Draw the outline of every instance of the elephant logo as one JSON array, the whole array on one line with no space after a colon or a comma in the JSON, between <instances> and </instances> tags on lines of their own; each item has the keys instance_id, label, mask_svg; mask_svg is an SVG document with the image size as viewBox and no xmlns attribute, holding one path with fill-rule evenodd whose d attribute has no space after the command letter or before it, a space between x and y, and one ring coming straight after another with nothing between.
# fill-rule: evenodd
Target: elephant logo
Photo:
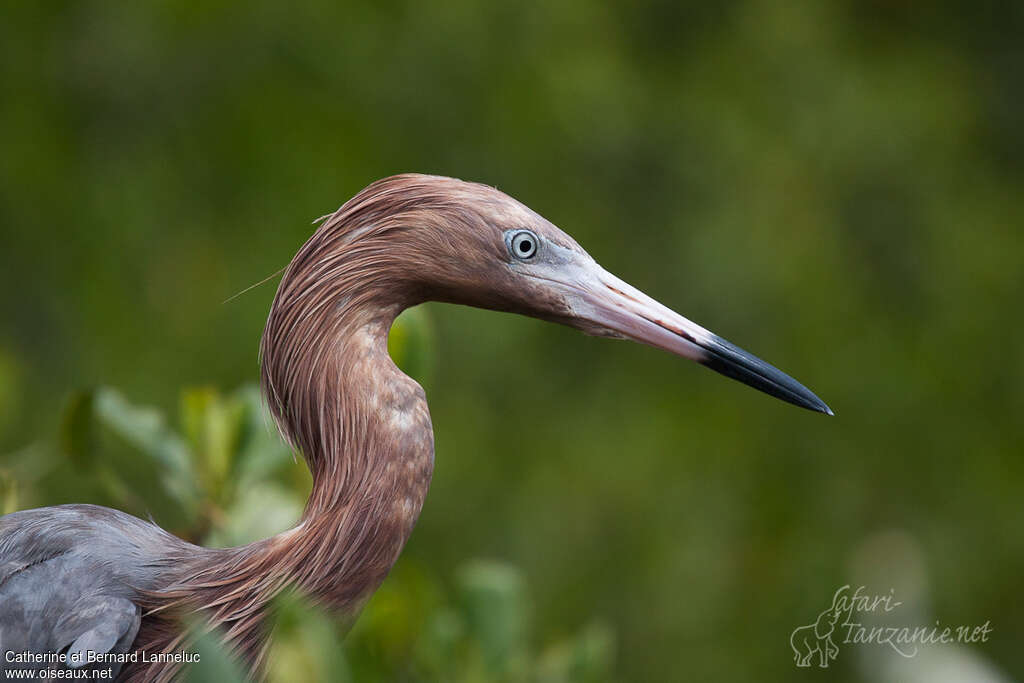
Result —
<instances>
[{"instance_id":1,"label":"elephant logo","mask_svg":"<svg viewBox=\"0 0 1024 683\"><path fill-rule=\"evenodd\" d=\"M818 667L827 668L830 661L835 660L840 649L831 638L840 617L845 611L840 605L840 594L847 590L848 586L844 586L835 593L831 606L820 614L814 623L798 627L791 634L790 643L794 653L794 661L798 667L810 667L815 654L818 654Z\"/></svg>"}]
</instances>

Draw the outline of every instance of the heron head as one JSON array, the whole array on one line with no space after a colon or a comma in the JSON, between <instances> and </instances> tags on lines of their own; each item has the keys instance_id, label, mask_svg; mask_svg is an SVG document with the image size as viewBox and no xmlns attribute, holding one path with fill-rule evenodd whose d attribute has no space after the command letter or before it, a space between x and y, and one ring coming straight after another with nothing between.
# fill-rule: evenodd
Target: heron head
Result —
<instances>
[{"instance_id":1,"label":"heron head","mask_svg":"<svg viewBox=\"0 0 1024 683\"><path fill-rule=\"evenodd\" d=\"M804 386L781 371L696 324L606 271L573 239L537 213L495 188L436 176L406 175L386 179L367 188L373 195L386 197L393 210L390 221L403 235L389 243L400 255L394 265L413 294L412 301L437 300L523 314L572 326L590 335L634 340L692 360L771 395L810 410L832 414L828 406Z\"/></svg>"}]
</instances>

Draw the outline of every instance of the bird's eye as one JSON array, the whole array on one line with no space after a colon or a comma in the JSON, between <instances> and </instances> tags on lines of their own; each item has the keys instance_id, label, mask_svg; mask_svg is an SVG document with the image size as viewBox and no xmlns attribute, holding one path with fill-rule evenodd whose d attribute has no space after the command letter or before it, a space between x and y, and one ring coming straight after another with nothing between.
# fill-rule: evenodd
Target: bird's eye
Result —
<instances>
[{"instance_id":1,"label":"bird's eye","mask_svg":"<svg viewBox=\"0 0 1024 683\"><path fill-rule=\"evenodd\" d=\"M517 259L526 260L534 256L537 251L538 245L538 237L530 231L522 230L513 234L509 242L509 246L512 253Z\"/></svg>"}]
</instances>

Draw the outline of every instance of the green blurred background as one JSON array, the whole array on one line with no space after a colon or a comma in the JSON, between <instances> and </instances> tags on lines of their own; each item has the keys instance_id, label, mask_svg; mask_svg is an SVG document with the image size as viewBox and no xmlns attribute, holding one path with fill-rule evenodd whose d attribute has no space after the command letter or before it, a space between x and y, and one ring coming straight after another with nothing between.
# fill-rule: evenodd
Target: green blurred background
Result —
<instances>
[{"instance_id":1,"label":"green blurred background","mask_svg":"<svg viewBox=\"0 0 1024 683\"><path fill-rule=\"evenodd\" d=\"M533 320L429 303L404 320L396 353L426 388L435 425L437 465L426 507L398 566L340 654L357 680L925 680L937 660L951 680L984 680L974 669L1024 679L1024 505L1024 363L1021 303L1024 288L1024 3L979 1L921 5L903 0L694 2L295 2L9 2L0 13L0 473L5 509L90 501L127 509L206 542L231 542L286 528L300 511L306 474L265 429L254 392L258 340L277 280L223 304L226 298L285 266L320 217L378 177L413 170L496 184L572 234L608 269L705 326L795 375L835 408L833 420L799 410L650 348L595 339ZM989 642L968 648L934 647L895 668L881 647L843 645L829 670L795 668L788 636L827 607L838 586L862 584L905 600L903 624L992 624ZM459 650L459 664L439 662L442 641Z\"/></svg>"}]
</instances>

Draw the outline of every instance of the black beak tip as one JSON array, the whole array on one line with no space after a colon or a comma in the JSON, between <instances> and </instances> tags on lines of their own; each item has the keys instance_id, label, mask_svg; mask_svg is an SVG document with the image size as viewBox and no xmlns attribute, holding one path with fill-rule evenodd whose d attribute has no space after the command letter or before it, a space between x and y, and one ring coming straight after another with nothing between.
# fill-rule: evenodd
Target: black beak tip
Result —
<instances>
[{"instance_id":1,"label":"black beak tip","mask_svg":"<svg viewBox=\"0 0 1024 683\"><path fill-rule=\"evenodd\" d=\"M816 402L814 405L806 406L810 409L815 411L826 415L831 417L835 415L832 409L826 404L815 396L814 397Z\"/></svg>"},{"instance_id":2,"label":"black beak tip","mask_svg":"<svg viewBox=\"0 0 1024 683\"><path fill-rule=\"evenodd\" d=\"M762 385L755 387L766 393L796 406L831 417L835 415L832 409L812 392L787 376L791 384L780 391L778 385L766 387ZM754 383L746 382L752 385Z\"/></svg>"},{"instance_id":3,"label":"black beak tip","mask_svg":"<svg viewBox=\"0 0 1024 683\"><path fill-rule=\"evenodd\" d=\"M828 405L807 388L788 375L740 348L719 337L715 337L710 344L702 345L706 356L699 362L712 370L794 405L830 416L835 414Z\"/></svg>"}]
</instances>

